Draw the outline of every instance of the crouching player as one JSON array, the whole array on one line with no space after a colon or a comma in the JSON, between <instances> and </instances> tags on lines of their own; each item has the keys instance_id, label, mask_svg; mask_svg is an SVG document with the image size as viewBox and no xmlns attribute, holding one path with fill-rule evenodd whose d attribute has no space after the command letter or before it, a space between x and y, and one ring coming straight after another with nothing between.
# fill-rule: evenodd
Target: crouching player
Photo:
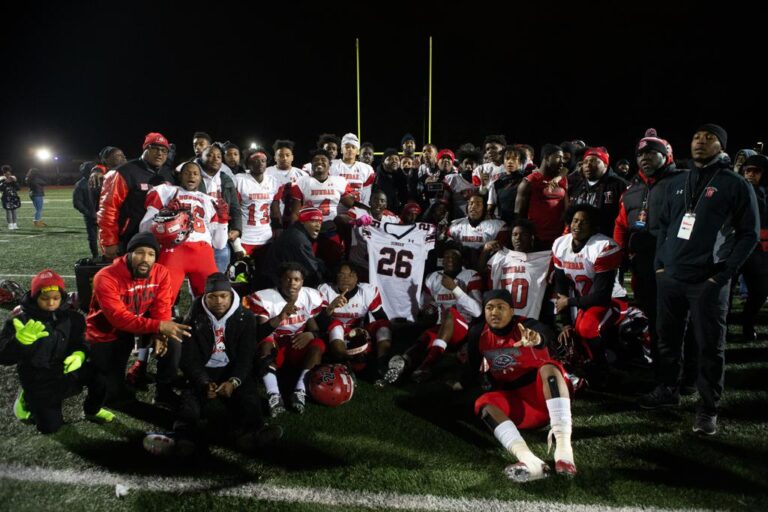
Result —
<instances>
[{"instance_id":1,"label":"crouching player","mask_svg":"<svg viewBox=\"0 0 768 512\"><path fill-rule=\"evenodd\" d=\"M382 300L378 287L367 283L359 283L357 267L349 262L344 262L339 265L334 284L326 283L320 285L318 289L328 305L318 319L321 325L327 325L329 344L329 356L332 362L349 361L347 341L349 333L355 328L364 327L376 345L376 367L380 379L385 377L392 338L389 321L382 305ZM374 320L369 323L369 314Z\"/></svg>"},{"instance_id":2,"label":"crouching player","mask_svg":"<svg viewBox=\"0 0 768 512\"><path fill-rule=\"evenodd\" d=\"M319 336L319 330L315 318L327 305L318 290L303 286L306 270L299 264L291 261L281 264L278 287L259 291L247 296L246 305L256 316L265 337L260 341L257 350L256 372L263 380L267 393L271 416L274 417L286 410L278 385L277 372L286 361L290 366L301 369L291 397L291 406L298 413L303 413L306 405L306 377L309 371L321 362L322 355L325 350L325 344Z\"/></svg>"},{"instance_id":3,"label":"crouching player","mask_svg":"<svg viewBox=\"0 0 768 512\"><path fill-rule=\"evenodd\" d=\"M84 339L85 323L83 316L71 308L66 299L64 282L60 275L49 269L44 269L33 278L30 291L23 298L21 303L6 322L0 336L0 360L6 364L16 363L21 389L14 405L14 413L19 420L34 422L40 433L46 434L58 431L63 424L62 403L65 398L78 394L87 380L87 368L82 367L86 358L86 348ZM99 422L110 422L115 417L112 413L100 407L100 401L89 394L83 407L87 418Z\"/></svg>"},{"instance_id":4,"label":"crouching player","mask_svg":"<svg viewBox=\"0 0 768 512\"><path fill-rule=\"evenodd\" d=\"M475 403L475 412L492 431L496 439L519 461L505 469L506 476L515 481L523 482L545 478L549 471L547 464L531 452L518 429L538 428L550 422L549 443L555 441L555 472L568 477L575 477L576 471L571 443L572 418L569 390L562 366L550 358L546 345L554 340L554 332L539 321L515 316L512 295L506 290L493 290L485 293L483 300L485 321L472 326L468 335L469 366L462 382L467 386L477 379L477 371L486 371L496 389L480 396Z\"/></svg>"}]
</instances>

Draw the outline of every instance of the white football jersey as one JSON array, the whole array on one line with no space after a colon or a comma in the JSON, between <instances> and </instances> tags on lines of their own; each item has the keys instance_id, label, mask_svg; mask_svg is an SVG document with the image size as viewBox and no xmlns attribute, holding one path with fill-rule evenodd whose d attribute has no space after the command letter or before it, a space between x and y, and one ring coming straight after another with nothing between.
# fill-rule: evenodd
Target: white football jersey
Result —
<instances>
[{"instance_id":1,"label":"white football jersey","mask_svg":"<svg viewBox=\"0 0 768 512\"><path fill-rule=\"evenodd\" d=\"M368 261L367 244L364 237L359 233L361 227L353 227L351 234L351 245L349 259L361 268L368 269ZM392 223L399 224L401 220L397 215L385 209L382 213L381 223ZM370 215L370 213L363 209L358 207L354 207L347 211L347 215L354 220L363 215Z\"/></svg>"},{"instance_id":2,"label":"white football jersey","mask_svg":"<svg viewBox=\"0 0 768 512\"><path fill-rule=\"evenodd\" d=\"M346 179L351 189L356 200L366 205L370 204L371 189L375 178L375 171L370 165L357 161L350 167L340 159L334 161L331 165L329 173L332 176L340 176Z\"/></svg>"},{"instance_id":3,"label":"white football jersey","mask_svg":"<svg viewBox=\"0 0 768 512\"><path fill-rule=\"evenodd\" d=\"M434 224L422 223L406 225L374 221L370 226L363 227L360 231L368 246L369 268L369 282L381 290L385 313L390 319L401 318L413 321L420 307L421 292L427 255L435 246L436 230Z\"/></svg>"},{"instance_id":4,"label":"white football jersey","mask_svg":"<svg viewBox=\"0 0 768 512\"><path fill-rule=\"evenodd\" d=\"M364 323L369 314L381 310L382 306L382 300L380 292L376 286L366 283L358 283L358 292L348 300L347 304L342 307L336 308L331 316L332 319L341 322L346 332L355 327L361 327ZM328 283L323 283L317 288L328 305L340 295L334 286Z\"/></svg>"},{"instance_id":5,"label":"white football jersey","mask_svg":"<svg viewBox=\"0 0 768 512\"><path fill-rule=\"evenodd\" d=\"M447 174L444 179L445 186L450 191L452 204L453 205L454 215L462 216L466 215L466 206L469 198L473 194L478 192L478 186L468 181L458 172L453 174Z\"/></svg>"},{"instance_id":6,"label":"white football jersey","mask_svg":"<svg viewBox=\"0 0 768 512\"><path fill-rule=\"evenodd\" d=\"M327 305L319 291L313 288L302 287L295 304L297 311L283 321L274 331L273 336L277 338L302 332L308 320L318 315ZM253 293L246 298L245 304L256 316L268 319L277 317L288 302L276 288L263 290Z\"/></svg>"},{"instance_id":7,"label":"white football jersey","mask_svg":"<svg viewBox=\"0 0 768 512\"><path fill-rule=\"evenodd\" d=\"M487 264L492 289L507 289L513 297L513 306L517 315L529 318L539 319L542 303L547 286L547 282L552 256L550 251L543 251L524 253L503 248L490 258Z\"/></svg>"},{"instance_id":8,"label":"white football jersey","mask_svg":"<svg viewBox=\"0 0 768 512\"><path fill-rule=\"evenodd\" d=\"M481 173L490 175L489 184L494 182L500 178L506 171L506 168L502 165L498 166L492 163L486 163L473 169L472 178L473 184L479 186L482 184Z\"/></svg>"},{"instance_id":9,"label":"white football jersey","mask_svg":"<svg viewBox=\"0 0 768 512\"><path fill-rule=\"evenodd\" d=\"M612 239L602 234L595 234L590 238L578 253L574 252L572 247L573 235L569 233L555 240L552 251L554 267L563 270L570 281L574 284L574 288L578 296L588 295L597 273L618 269L621 264L623 256L620 246ZM626 292L618 280L614 283L612 297L626 297Z\"/></svg>"},{"instance_id":10,"label":"white football jersey","mask_svg":"<svg viewBox=\"0 0 768 512\"><path fill-rule=\"evenodd\" d=\"M300 201L303 206L313 206L319 208L323 214L323 221L331 221L337 216L339 203L342 197L353 192L346 179L340 176L330 176L323 183L311 176L305 176L300 178L291 188L291 198Z\"/></svg>"},{"instance_id":11,"label":"white football jersey","mask_svg":"<svg viewBox=\"0 0 768 512\"><path fill-rule=\"evenodd\" d=\"M178 201L182 208L189 209L191 215L192 229L185 242L203 242L213 245L211 230L213 228L212 224L217 220L216 212L212 197L199 191L187 191L179 186L163 184L155 187L148 193L145 201L146 213L141 223L142 226L147 225L157 213L172 201Z\"/></svg>"},{"instance_id":12,"label":"white football jersey","mask_svg":"<svg viewBox=\"0 0 768 512\"><path fill-rule=\"evenodd\" d=\"M443 272L433 272L425 279L425 303L434 303L438 308L439 316L438 323L442 323L446 311L455 305L467 323L473 318L479 317L482 311L481 307L482 299L481 295L482 289L482 283L480 275L472 269L462 269L455 279L458 286L466 294L457 300L454 291L448 289L442 285Z\"/></svg>"},{"instance_id":13,"label":"white football jersey","mask_svg":"<svg viewBox=\"0 0 768 512\"><path fill-rule=\"evenodd\" d=\"M463 218L452 221L448 229L448 236L465 247L476 249L482 249L483 245L488 242L494 240L501 240L507 233L508 229L504 221L497 219L491 219L483 220L476 226L471 225L468 218Z\"/></svg>"},{"instance_id":14,"label":"white football jersey","mask_svg":"<svg viewBox=\"0 0 768 512\"><path fill-rule=\"evenodd\" d=\"M235 184L241 204L242 220L242 228L241 241L246 244L253 245L263 245L269 242L272 238L271 217L270 217L272 201L281 201L282 190L272 176L264 175L260 184L250 173L240 173L235 176Z\"/></svg>"},{"instance_id":15,"label":"white football jersey","mask_svg":"<svg viewBox=\"0 0 768 512\"><path fill-rule=\"evenodd\" d=\"M296 183L297 180L301 177L310 175L309 173L305 172L301 169L293 167L289 170L285 171L278 169L277 166L270 166L265 171L265 175L270 176L274 179L281 190L282 197L288 197L290 186ZM281 200L281 215L284 214L285 204Z\"/></svg>"}]
</instances>

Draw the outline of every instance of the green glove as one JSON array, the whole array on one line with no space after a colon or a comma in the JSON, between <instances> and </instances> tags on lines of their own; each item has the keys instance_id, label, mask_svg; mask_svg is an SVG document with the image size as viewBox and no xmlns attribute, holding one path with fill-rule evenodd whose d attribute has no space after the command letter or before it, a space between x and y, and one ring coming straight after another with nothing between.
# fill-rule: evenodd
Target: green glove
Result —
<instances>
[{"instance_id":1,"label":"green glove","mask_svg":"<svg viewBox=\"0 0 768 512\"><path fill-rule=\"evenodd\" d=\"M82 365L85 359L85 354L81 351L75 351L64 359L64 374L66 374L78 370Z\"/></svg>"},{"instance_id":2,"label":"green glove","mask_svg":"<svg viewBox=\"0 0 768 512\"><path fill-rule=\"evenodd\" d=\"M41 338L49 336L49 332L45 331L45 326L42 322L34 320L30 320L24 325L18 318L14 318L13 323L16 333L15 337L22 345L31 345Z\"/></svg>"},{"instance_id":3,"label":"green glove","mask_svg":"<svg viewBox=\"0 0 768 512\"><path fill-rule=\"evenodd\" d=\"M235 280L234 282L239 283L248 283L248 281L245 273L241 273L236 275Z\"/></svg>"}]
</instances>

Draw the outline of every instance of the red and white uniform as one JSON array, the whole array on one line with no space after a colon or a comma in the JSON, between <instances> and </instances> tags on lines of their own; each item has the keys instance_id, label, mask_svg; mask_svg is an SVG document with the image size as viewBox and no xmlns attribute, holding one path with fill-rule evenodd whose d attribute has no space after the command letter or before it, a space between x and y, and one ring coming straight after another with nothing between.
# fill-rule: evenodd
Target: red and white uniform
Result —
<instances>
[{"instance_id":1,"label":"red and white uniform","mask_svg":"<svg viewBox=\"0 0 768 512\"><path fill-rule=\"evenodd\" d=\"M490 289L506 289L512 293L514 314L521 317L538 319L547 286L547 279L551 265L552 255L550 251L544 251L524 253L503 248L490 258L487 264Z\"/></svg>"},{"instance_id":2,"label":"red and white uniform","mask_svg":"<svg viewBox=\"0 0 768 512\"><path fill-rule=\"evenodd\" d=\"M377 333L381 327L389 327L389 322L384 312L381 295L377 287L366 283L358 283L356 293L351 296L347 295L348 301L344 306L335 309L331 316L332 320L328 327L329 341L341 339L352 329L358 327L366 328L373 339L378 339ZM329 304L341 295L332 284L324 283L318 288L325 301ZM390 338L388 329L385 338Z\"/></svg>"},{"instance_id":3,"label":"red and white uniform","mask_svg":"<svg viewBox=\"0 0 768 512\"><path fill-rule=\"evenodd\" d=\"M368 252L366 240L359 232L363 228L357 227L352 229L351 236L351 247L349 255L349 260L358 266L363 269L368 269ZM392 223L399 224L401 221L400 217L388 210L383 210L380 223ZM354 207L347 211L347 215L354 221L363 215L370 215L370 213L363 209L358 207Z\"/></svg>"},{"instance_id":4,"label":"red and white uniform","mask_svg":"<svg viewBox=\"0 0 768 512\"><path fill-rule=\"evenodd\" d=\"M172 296L175 301L185 277L189 276L190 284L193 295L198 296L204 292L205 282L209 275L218 271L215 262L213 249L220 249L226 246L228 235L228 219L219 220L211 195L197 191L187 191L181 187L163 184L152 189L147 195L145 204L146 212L140 224L140 232L150 231L154 216L162 209L177 202L181 208L188 209L191 215L192 228L186 240L180 244L168 247L163 246L157 261L168 268L171 279Z\"/></svg>"},{"instance_id":5,"label":"red and white uniform","mask_svg":"<svg viewBox=\"0 0 768 512\"><path fill-rule=\"evenodd\" d=\"M264 174L260 183L248 172L235 175L235 185L242 208L242 228L241 241L244 246L262 246L270 242L273 236L270 217L272 202L282 200L282 190L275 179L271 176ZM246 251L250 253L247 247Z\"/></svg>"},{"instance_id":6,"label":"red and white uniform","mask_svg":"<svg viewBox=\"0 0 768 512\"><path fill-rule=\"evenodd\" d=\"M458 287L451 291L442 285L443 272L432 272L425 281L424 296L424 303L437 306L439 316L437 325L425 330L423 341L430 347L434 346L439 332L439 328L446 320L446 316L450 311L453 321L453 329L451 338L443 341L451 345L457 345L465 339L471 319L479 317L482 313L481 300L481 294L482 282L480 276L476 271L469 269L463 269L455 278ZM444 350L447 346L441 346Z\"/></svg>"},{"instance_id":7,"label":"red and white uniform","mask_svg":"<svg viewBox=\"0 0 768 512\"><path fill-rule=\"evenodd\" d=\"M286 171L278 169L277 166L270 166L265 171L265 175L273 178L281 191L282 197L288 197L291 185L295 184L298 179L303 176L308 176L312 172L306 172L301 169L294 167ZM285 204L281 201L281 214L285 215Z\"/></svg>"},{"instance_id":8,"label":"red and white uniform","mask_svg":"<svg viewBox=\"0 0 768 512\"><path fill-rule=\"evenodd\" d=\"M345 178L353 192L356 201L358 201L366 205L370 204L371 189L375 178L375 171L370 165L357 161L350 166L345 163L340 159L334 161L331 165L329 173L332 176L340 176Z\"/></svg>"},{"instance_id":9,"label":"red and white uniform","mask_svg":"<svg viewBox=\"0 0 768 512\"><path fill-rule=\"evenodd\" d=\"M319 208L323 214L323 222L334 220L337 214L341 198L347 195L354 195L354 191L345 178L338 176L333 176L329 175L325 181L321 182L312 176L303 176L296 181L295 185L291 187L291 198L300 201L303 206L313 206Z\"/></svg>"},{"instance_id":10,"label":"red and white uniform","mask_svg":"<svg viewBox=\"0 0 768 512\"><path fill-rule=\"evenodd\" d=\"M508 236L508 227L504 221L497 219L491 219L483 220L475 226L471 225L467 217L452 221L448 229L448 236L465 247L476 249L482 249L485 243L494 240L498 240L502 243Z\"/></svg>"},{"instance_id":11,"label":"red and white uniform","mask_svg":"<svg viewBox=\"0 0 768 512\"><path fill-rule=\"evenodd\" d=\"M461 216L466 215L466 206L469 198L479 190L478 186L468 181L459 173L447 174L444 179L445 186L450 195L455 215Z\"/></svg>"},{"instance_id":12,"label":"red and white uniform","mask_svg":"<svg viewBox=\"0 0 768 512\"><path fill-rule=\"evenodd\" d=\"M541 242L550 243L562 235L564 228L563 215L565 207L565 197L567 193L567 178L559 176L548 180L539 172L534 172L525 178L530 184L530 197L528 211L528 218L534 225L536 229L536 239Z\"/></svg>"},{"instance_id":13,"label":"red and white uniform","mask_svg":"<svg viewBox=\"0 0 768 512\"><path fill-rule=\"evenodd\" d=\"M474 185L480 187L482 184L481 173L484 174L490 175L489 184L494 182L500 178L506 171L505 165L496 165L492 163L486 163L474 168L472 175L472 181Z\"/></svg>"},{"instance_id":14,"label":"red and white uniform","mask_svg":"<svg viewBox=\"0 0 768 512\"><path fill-rule=\"evenodd\" d=\"M327 305L319 291L312 288L302 287L295 303L297 311L281 322L279 326L267 337L260 341L264 343L271 343L277 345L278 351L276 364L279 369L286 359L293 365L300 364L309 346L316 346L323 350L325 346L322 340L318 338L314 339L303 349L298 350L291 347L291 341L294 336L304 331L307 322L319 314ZM245 301L245 306L258 317L269 320L278 316L288 302L279 291L273 288L261 290L248 296Z\"/></svg>"},{"instance_id":15,"label":"red and white uniform","mask_svg":"<svg viewBox=\"0 0 768 512\"><path fill-rule=\"evenodd\" d=\"M435 247L436 229L433 224L423 223L412 225L404 225L374 221L359 231L368 244L369 270L369 282L381 289L384 309L390 319L401 318L413 321L420 307L421 291L427 255Z\"/></svg>"}]
</instances>

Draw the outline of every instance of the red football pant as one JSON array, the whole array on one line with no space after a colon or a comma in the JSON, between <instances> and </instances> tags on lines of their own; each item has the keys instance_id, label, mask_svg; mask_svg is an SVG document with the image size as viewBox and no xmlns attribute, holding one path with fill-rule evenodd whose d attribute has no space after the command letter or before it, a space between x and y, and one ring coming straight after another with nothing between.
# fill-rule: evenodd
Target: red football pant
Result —
<instances>
[{"instance_id":1,"label":"red football pant","mask_svg":"<svg viewBox=\"0 0 768 512\"><path fill-rule=\"evenodd\" d=\"M468 324L456 307L451 307L446 312L446 316L450 312L453 318L453 330L452 337L448 340L444 340L450 345L458 345L465 339L468 332ZM437 339L440 328L440 324L430 328L424 332L422 339L428 347L432 347L434 340Z\"/></svg>"},{"instance_id":2,"label":"red football pant","mask_svg":"<svg viewBox=\"0 0 768 512\"><path fill-rule=\"evenodd\" d=\"M253 260L255 269L259 267L259 263L263 260L269 247L269 244L255 245L241 243L242 246L246 254Z\"/></svg>"},{"instance_id":3,"label":"red football pant","mask_svg":"<svg viewBox=\"0 0 768 512\"><path fill-rule=\"evenodd\" d=\"M320 349L322 355L325 351L325 344L322 339L316 338L310 341L304 348L300 349L293 348L291 342L293 335L280 337L277 342L273 337L265 338L261 343L270 343L277 346L277 351L275 363L275 368L280 369L286 361L290 367L296 368L300 368L303 364L306 355L310 347L316 347Z\"/></svg>"},{"instance_id":4,"label":"red football pant","mask_svg":"<svg viewBox=\"0 0 768 512\"><path fill-rule=\"evenodd\" d=\"M615 327L620 318L620 312L627 309L627 303L618 299L612 299L612 304L608 307L595 306L586 310L579 309L577 315L574 327L576 334L583 339L591 339L598 338L606 329Z\"/></svg>"},{"instance_id":5,"label":"red football pant","mask_svg":"<svg viewBox=\"0 0 768 512\"><path fill-rule=\"evenodd\" d=\"M173 303L176 300L185 277L189 277L193 295L197 297L204 293L206 279L210 275L218 271L214 258L213 246L205 242L186 242L168 249L163 249L157 261L167 267L170 275Z\"/></svg>"}]
</instances>

